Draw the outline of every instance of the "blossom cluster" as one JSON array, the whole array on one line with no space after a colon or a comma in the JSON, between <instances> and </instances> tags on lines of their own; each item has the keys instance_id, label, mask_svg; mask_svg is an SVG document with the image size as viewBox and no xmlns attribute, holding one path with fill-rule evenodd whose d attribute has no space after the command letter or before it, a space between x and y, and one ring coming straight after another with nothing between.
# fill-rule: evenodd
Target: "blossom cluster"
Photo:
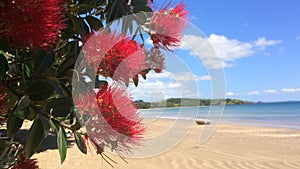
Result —
<instances>
[{"instance_id":1,"label":"blossom cluster","mask_svg":"<svg viewBox=\"0 0 300 169\"><path fill-rule=\"evenodd\" d=\"M185 9L185 5L182 3L177 4L174 8L170 8L169 5L165 7L161 10L156 13L155 14L151 19L150 24L150 29L152 30L151 34L151 38L156 48L163 48L168 50L172 50L173 48L178 46L180 45L180 41L183 35L183 31L184 29L187 25L187 20L186 16L188 13Z\"/></svg>"},{"instance_id":2,"label":"blossom cluster","mask_svg":"<svg viewBox=\"0 0 300 169\"><path fill-rule=\"evenodd\" d=\"M37 160L35 159L28 159L22 154L20 154L18 158L18 160L17 164L12 167L12 169L39 169L38 165L37 164Z\"/></svg>"},{"instance_id":3,"label":"blossom cluster","mask_svg":"<svg viewBox=\"0 0 300 169\"><path fill-rule=\"evenodd\" d=\"M130 152L133 147L139 144L146 129L142 124L142 120L137 109L123 84L128 84L132 81L138 81L138 74L144 75L151 69L160 74L164 67L164 57L161 50L166 50L171 51L180 45L181 38L183 37L183 31L187 24L186 12L184 3L180 3L173 8L169 5L154 13L147 21L144 28L148 27L149 31L145 30L149 35L153 43L153 48L149 50L143 45L130 36L105 29L93 32L87 35L76 35L76 40L80 39L83 44L82 51L88 63L89 68L95 70L96 74L105 78L111 78L114 83L100 86L97 92L84 93L77 98L73 98L79 113L83 118L83 123L86 129L86 134L84 135L85 147L88 139L93 144L99 154L103 153L104 147L108 147L118 152ZM67 0L0 0L0 40L6 39L11 50L17 49L26 50L42 50L48 52L60 39L62 33L67 26L65 16ZM6 89L0 82L0 120L5 119L7 115L8 103ZM39 168L35 159L26 159L23 155L20 155L13 169ZM147 2L148 5L153 1L149 0ZM78 45L75 47L82 47ZM85 23L84 19L81 20Z\"/></svg>"},{"instance_id":4,"label":"blossom cluster","mask_svg":"<svg viewBox=\"0 0 300 169\"><path fill-rule=\"evenodd\" d=\"M135 41L130 39L123 34L117 34L116 32L108 33L104 30L95 33L97 34L92 33L86 42L83 50L87 59L89 63L90 67L97 69L97 73L105 77L109 77L114 80L126 82L128 83L130 78L137 74L144 69L146 69L145 60L145 55L143 51L142 46Z\"/></svg>"},{"instance_id":5,"label":"blossom cluster","mask_svg":"<svg viewBox=\"0 0 300 169\"><path fill-rule=\"evenodd\" d=\"M103 153L104 144L109 147L113 150L126 152L130 150L131 145L137 145L141 139L145 129L141 124L141 119L138 115L137 110L127 92L124 87L110 85L104 90L99 90L96 95L90 94L83 96L82 99L78 103L78 108L80 112L84 115L90 117L85 121L86 131L88 136L90 140L96 148L98 153Z\"/></svg>"},{"instance_id":6,"label":"blossom cluster","mask_svg":"<svg viewBox=\"0 0 300 169\"><path fill-rule=\"evenodd\" d=\"M0 8L1 11L0 16L0 38L2 37L6 38L10 46L12 47L24 49L41 49L47 51L58 39L61 30L65 28L64 10L63 6L65 2L64 0L3 0L3 4Z\"/></svg>"},{"instance_id":7,"label":"blossom cluster","mask_svg":"<svg viewBox=\"0 0 300 169\"><path fill-rule=\"evenodd\" d=\"M92 33L83 38L83 53L88 63L89 67L96 71L98 76L99 75L105 78L110 78L114 81L120 82L129 83L131 79L136 80L138 74L144 74L143 70L152 69L158 74L164 69L164 56L161 49L170 51L179 46L183 35L183 31L187 24L185 5L181 3L172 8L168 5L154 14L149 21L149 33L153 43L153 48L148 50L141 44L122 33L118 33L114 31L109 31L105 29ZM115 85L121 83L113 83L113 84L101 86L96 94L94 92L90 93L84 93L76 102L79 114L84 117L84 124L86 128L85 143L89 140L96 149L97 153L102 154L106 146L111 148L112 150L130 152L133 145L138 145L141 139L145 129L142 125L138 112L127 92L125 88L120 85Z\"/></svg>"}]
</instances>

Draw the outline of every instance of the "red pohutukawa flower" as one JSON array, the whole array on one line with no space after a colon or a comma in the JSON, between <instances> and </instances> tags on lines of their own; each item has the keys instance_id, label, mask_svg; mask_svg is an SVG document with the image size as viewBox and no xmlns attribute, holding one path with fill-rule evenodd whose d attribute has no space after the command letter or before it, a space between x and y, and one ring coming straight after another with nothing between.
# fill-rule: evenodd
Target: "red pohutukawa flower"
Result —
<instances>
[{"instance_id":1,"label":"red pohutukawa flower","mask_svg":"<svg viewBox=\"0 0 300 169\"><path fill-rule=\"evenodd\" d=\"M88 62L92 68L96 68L99 74L105 77L109 77L115 80L120 81L129 82L129 79L140 72L142 70L146 68L145 61L145 55L143 51L142 46L135 41L126 36L122 34L118 34L114 32L108 33L104 30L92 34L92 35L86 42L84 46L84 52Z\"/></svg>"},{"instance_id":2,"label":"red pohutukawa flower","mask_svg":"<svg viewBox=\"0 0 300 169\"><path fill-rule=\"evenodd\" d=\"M5 88L0 82L0 123L4 121L5 121L6 117L5 116L7 115L8 101L7 94L5 90Z\"/></svg>"},{"instance_id":3,"label":"red pohutukawa flower","mask_svg":"<svg viewBox=\"0 0 300 169\"><path fill-rule=\"evenodd\" d=\"M188 13L185 9L186 5L182 3L177 4L174 8L170 8L170 5L167 5L166 7L154 14L150 21L151 37L152 40L155 47L160 47L168 50L172 50L174 48L179 46L180 45L180 41L183 35L183 31L184 29L187 25L187 20L186 16Z\"/></svg>"},{"instance_id":4,"label":"red pohutukawa flower","mask_svg":"<svg viewBox=\"0 0 300 169\"><path fill-rule=\"evenodd\" d=\"M149 68L153 69L156 73L160 73L163 69L164 67L164 63L165 59L163 54L161 52L159 48L152 48L148 53L147 57L146 62Z\"/></svg>"},{"instance_id":5,"label":"red pohutukawa flower","mask_svg":"<svg viewBox=\"0 0 300 169\"><path fill-rule=\"evenodd\" d=\"M88 136L93 144L97 149L98 154L103 152L104 145L109 147L113 150L126 152L130 152L131 148L138 144L145 130L141 123L142 118L140 118L136 108L127 93L126 88L108 86L106 90L99 90L96 96L92 93L91 96L84 98L88 98L92 101L87 101L84 103L80 104L78 110L82 114L89 118L85 120L85 124ZM88 112L83 110L88 107L92 107L90 113L86 113ZM98 111L94 111L95 106L94 106L96 100L98 108ZM92 104L89 106L84 106L85 104Z\"/></svg>"},{"instance_id":6,"label":"red pohutukawa flower","mask_svg":"<svg viewBox=\"0 0 300 169\"><path fill-rule=\"evenodd\" d=\"M27 159L23 156L25 155L20 155L20 157L18 158L20 158L18 163L15 166L14 165L12 169L36 169L40 168L38 167L36 159Z\"/></svg>"},{"instance_id":7,"label":"red pohutukawa flower","mask_svg":"<svg viewBox=\"0 0 300 169\"><path fill-rule=\"evenodd\" d=\"M47 51L58 39L58 36L61 30L65 28L64 19L63 20L64 13L63 9L64 0L4 0L4 7L0 7L1 12L0 15L0 39L2 36L7 39L10 45L17 48L28 48L35 49L39 48Z\"/></svg>"}]
</instances>

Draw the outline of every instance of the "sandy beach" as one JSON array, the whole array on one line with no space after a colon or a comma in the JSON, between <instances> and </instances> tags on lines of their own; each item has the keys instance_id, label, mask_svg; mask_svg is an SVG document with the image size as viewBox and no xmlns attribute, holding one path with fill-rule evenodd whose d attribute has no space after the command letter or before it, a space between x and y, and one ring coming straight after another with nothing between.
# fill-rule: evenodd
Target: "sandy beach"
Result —
<instances>
[{"instance_id":1,"label":"sandy beach","mask_svg":"<svg viewBox=\"0 0 300 169\"><path fill-rule=\"evenodd\" d=\"M206 126L200 125L194 125L191 130L183 140L168 151L162 154L156 156L144 158L127 158L128 163L126 163L117 156L109 153L109 150L105 153L117 162L113 167L117 169L154 169L158 168L163 169L196 169L200 168L213 169L231 169L236 168L240 169L244 168L275 169L300 169L300 130L294 130L274 128L220 124L209 140L201 144L199 142L199 136ZM89 151L87 155L80 153L74 142L71 142L66 161L61 165L57 149L50 149L34 155L34 158L37 158L40 168L45 169L106 169L113 168L102 160L100 155L98 155L93 151ZM160 135L169 129L174 124L174 120L160 120L145 123L148 130L145 138L154 138ZM159 145L147 148L153 149L160 149Z\"/></svg>"}]
</instances>

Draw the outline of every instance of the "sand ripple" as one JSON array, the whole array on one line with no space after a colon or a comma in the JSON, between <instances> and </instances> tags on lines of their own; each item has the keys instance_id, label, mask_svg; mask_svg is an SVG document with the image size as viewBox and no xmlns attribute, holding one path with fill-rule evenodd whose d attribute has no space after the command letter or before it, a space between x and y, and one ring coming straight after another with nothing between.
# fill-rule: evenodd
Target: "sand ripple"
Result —
<instances>
[{"instance_id":1,"label":"sand ripple","mask_svg":"<svg viewBox=\"0 0 300 169\"><path fill-rule=\"evenodd\" d=\"M221 125L211 138L204 144L198 144L199 135L204 126L194 126L191 132L184 141L171 150L165 153L155 157L140 159L128 159L129 164L127 164L114 155L109 155L116 159L119 164L114 167L117 169L203 169L290 169L300 169L300 131L294 130L255 127L251 127L228 125ZM94 153L86 155L81 155L75 146L68 150L68 156L66 162L60 166L59 158L57 150L49 150L41 153L34 156L39 162L42 169L92 169L111 169L111 167L101 160L101 158ZM167 128L170 123L162 121L156 122L150 135L159 135L162 126ZM158 147L151 147L154 149Z\"/></svg>"}]
</instances>

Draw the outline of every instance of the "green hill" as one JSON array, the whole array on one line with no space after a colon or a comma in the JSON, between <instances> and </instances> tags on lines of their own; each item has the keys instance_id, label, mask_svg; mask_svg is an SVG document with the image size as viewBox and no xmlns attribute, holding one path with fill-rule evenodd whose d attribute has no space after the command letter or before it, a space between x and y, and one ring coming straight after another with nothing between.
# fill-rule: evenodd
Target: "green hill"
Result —
<instances>
[{"instance_id":1,"label":"green hill","mask_svg":"<svg viewBox=\"0 0 300 169\"><path fill-rule=\"evenodd\" d=\"M220 105L228 105L247 104L253 104L253 102L250 102L237 99L213 99L203 99L185 98L171 98L169 99L156 102L145 102L142 100L140 100L134 101L135 105L140 109L156 108L171 107L178 107L197 106L201 106Z\"/></svg>"}]
</instances>

